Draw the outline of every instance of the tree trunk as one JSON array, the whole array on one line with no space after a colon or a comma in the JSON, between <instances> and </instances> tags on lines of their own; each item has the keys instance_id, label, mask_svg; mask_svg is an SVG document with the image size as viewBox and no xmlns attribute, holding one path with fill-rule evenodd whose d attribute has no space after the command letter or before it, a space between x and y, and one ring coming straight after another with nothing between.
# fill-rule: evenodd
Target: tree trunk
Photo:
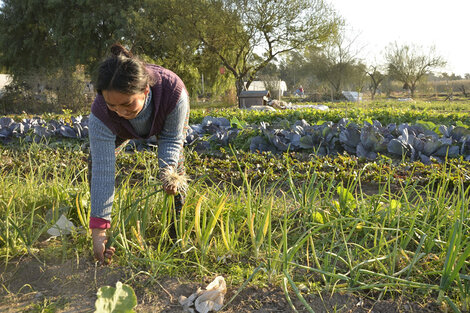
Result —
<instances>
[{"instance_id":1,"label":"tree trunk","mask_svg":"<svg viewBox=\"0 0 470 313\"><path fill-rule=\"evenodd\" d=\"M243 78L239 78L236 80L236 84L237 94L238 104L239 108L242 108L242 104L240 98L240 96L241 92L245 90L245 87L243 82Z\"/></svg>"},{"instance_id":2,"label":"tree trunk","mask_svg":"<svg viewBox=\"0 0 470 313\"><path fill-rule=\"evenodd\" d=\"M458 88L463 92L461 93L465 96L463 97L466 97L467 99L468 95L466 91L465 86L463 84Z\"/></svg>"},{"instance_id":3,"label":"tree trunk","mask_svg":"<svg viewBox=\"0 0 470 313\"><path fill-rule=\"evenodd\" d=\"M337 99L335 100L339 100L341 97L341 83L337 83L339 84L335 86L334 89L334 95Z\"/></svg>"},{"instance_id":4,"label":"tree trunk","mask_svg":"<svg viewBox=\"0 0 470 313\"><path fill-rule=\"evenodd\" d=\"M416 84L411 84L409 87L410 92L410 96L413 100L415 94L416 86Z\"/></svg>"},{"instance_id":5,"label":"tree trunk","mask_svg":"<svg viewBox=\"0 0 470 313\"><path fill-rule=\"evenodd\" d=\"M377 88L373 87L372 86L371 93L371 100L374 100Z\"/></svg>"}]
</instances>

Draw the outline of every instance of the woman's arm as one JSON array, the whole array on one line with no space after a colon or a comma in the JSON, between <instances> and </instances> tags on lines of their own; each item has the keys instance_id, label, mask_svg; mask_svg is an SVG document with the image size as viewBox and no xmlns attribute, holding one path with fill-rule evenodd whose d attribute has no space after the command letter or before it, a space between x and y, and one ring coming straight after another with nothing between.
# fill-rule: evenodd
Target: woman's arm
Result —
<instances>
[{"instance_id":1,"label":"woman's arm","mask_svg":"<svg viewBox=\"0 0 470 313\"><path fill-rule=\"evenodd\" d=\"M183 165L179 162L183 160L183 148L189 115L189 99L187 93L184 91L181 96L174 109L167 117L162 131L158 137L158 157L160 170L162 170L168 166L170 166L177 169Z\"/></svg>"},{"instance_id":2,"label":"woman's arm","mask_svg":"<svg viewBox=\"0 0 470 313\"><path fill-rule=\"evenodd\" d=\"M91 156L91 169L92 173L90 186L91 202L90 228L92 232L93 250L95 258L102 264L111 259L115 251L115 247L106 248L105 246L108 239L106 233L106 229L110 227L111 213L114 196L115 166L115 135L95 116L92 113L89 118L89 133Z\"/></svg>"},{"instance_id":3,"label":"woman's arm","mask_svg":"<svg viewBox=\"0 0 470 313\"><path fill-rule=\"evenodd\" d=\"M109 221L111 220L111 214L114 197L115 169L115 142L116 136L95 116L92 113L89 118L89 134L92 163L91 188L91 218L103 219ZM103 228L101 227L90 227L93 228Z\"/></svg>"}]
</instances>

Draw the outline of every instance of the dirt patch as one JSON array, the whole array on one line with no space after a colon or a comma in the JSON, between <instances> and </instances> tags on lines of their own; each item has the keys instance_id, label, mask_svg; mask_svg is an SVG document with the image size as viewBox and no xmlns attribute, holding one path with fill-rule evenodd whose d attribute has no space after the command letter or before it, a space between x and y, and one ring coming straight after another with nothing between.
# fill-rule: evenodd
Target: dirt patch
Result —
<instances>
[{"instance_id":1,"label":"dirt patch","mask_svg":"<svg viewBox=\"0 0 470 313\"><path fill-rule=\"evenodd\" d=\"M183 281L173 277L164 277L156 281L142 275L132 276L130 271L122 267L114 265L106 266L95 266L91 259L83 257L63 262L49 260L47 264L40 262L32 257L27 257L8 264L0 276L0 282L3 286L0 296L0 312L93 312L98 288L105 285L114 286L118 280L126 282L134 287L138 300L137 312L182 312L177 298L181 295L189 296L199 287L204 287L215 277L207 277L204 281L194 282ZM377 301L355 295L337 293L331 296L327 294L308 294L304 296L316 313L321 312L367 312L371 313L414 312L420 313L443 312L436 303L429 303L421 304L400 299L392 301ZM255 312L292 312L290 307L282 290L276 286L268 287L247 287L235 298L225 311L234 313ZM295 306L300 312L306 312L300 302L294 295L290 295ZM227 301L236 293L238 286L228 286Z\"/></svg>"},{"instance_id":2,"label":"dirt patch","mask_svg":"<svg viewBox=\"0 0 470 313\"><path fill-rule=\"evenodd\" d=\"M115 285L116 282L125 278L125 271L119 268L111 267L97 267L91 262L84 258L62 262L54 262L42 263L33 258L26 258L9 264L1 276L1 282L5 287L1 294L2 298L0 305L0 312L6 309L10 312L21 312L31 304L50 305L57 304L58 307L64 307L65 312L86 312L93 308L96 297L96 292L101 285ZM19 304L18 310L13 309Z\"/></svg>"}]
</instances>

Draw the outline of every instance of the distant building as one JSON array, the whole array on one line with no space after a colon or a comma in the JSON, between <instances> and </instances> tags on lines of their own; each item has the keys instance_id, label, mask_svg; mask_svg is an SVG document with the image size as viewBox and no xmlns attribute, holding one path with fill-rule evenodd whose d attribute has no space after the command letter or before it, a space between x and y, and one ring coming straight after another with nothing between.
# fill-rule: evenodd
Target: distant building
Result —
<instances>
[{"instance_id":1,"label":"distant building","mask_svg":"<svg viewBox=\"0 0 470 313\"><path fill-rule=\"evenodd\" d=\"M11 75L5 74L0 74L0 97L3 94L4 90L4 89L7 85L11 83L12 79Z\"/></svg>"},{"instance_id":2,"label":"distant building","mask_svg":"<svg viewBox=\"0 0 470 313\"><path fill-rule=\"evenodd\" d=\"M285 82L280 80L278 81L253 81L248 88L249 91L256 91L269 90L271 93L272 97L276 98L280 98L281 95L282 97L287 90L287 86ZM246 82L245 85L246 87Z\"/></svg>"},{"instance_id":3,"label":"distant building","mask_svg":"<svg viewBox=\"0 0 470 313\"><path fill-rule=\"evenodd\" d=\"M240 108L248 108L252 106L260 106L267 105L268 99L269 101L270 94L268 90L262 90L260 91L242 91L239 96L239 104Z\"/></svg>"}]
</instances>

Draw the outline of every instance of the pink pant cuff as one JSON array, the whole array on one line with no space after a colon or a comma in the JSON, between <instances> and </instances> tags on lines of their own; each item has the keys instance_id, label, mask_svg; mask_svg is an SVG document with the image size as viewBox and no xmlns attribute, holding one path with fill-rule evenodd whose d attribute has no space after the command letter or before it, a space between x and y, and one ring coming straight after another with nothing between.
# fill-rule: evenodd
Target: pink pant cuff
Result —
<instances>
[{"instance_id":1,"label":"pink pant cuff","mask_svg":"<svg viewBox=\"0 0 470 313\"><path fill-rule=\"evenodd\" d=\"M109 221L105 219L94 217L90 217L89 226L90 229L106 229L110 228L110 221Z\"/></svg>"}]
</instances>

